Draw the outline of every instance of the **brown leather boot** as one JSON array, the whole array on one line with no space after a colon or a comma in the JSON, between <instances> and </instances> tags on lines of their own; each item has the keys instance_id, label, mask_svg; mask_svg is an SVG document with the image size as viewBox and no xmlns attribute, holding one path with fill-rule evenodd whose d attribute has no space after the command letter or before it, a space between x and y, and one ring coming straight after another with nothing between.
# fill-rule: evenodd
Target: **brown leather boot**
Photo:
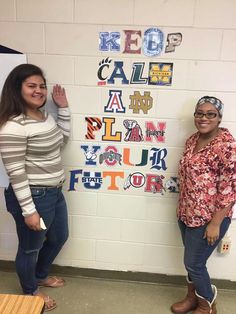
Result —
<instances>
[{"instance_id":1,"label":"brown leather boot","mask_svg":"<svg viewBox=\"0 0 236 314\"><path fill-rule=\"evenodd\" d=\"M187 277L187 294L184 299L178 302L173 304L171 307L171 311L174 313L179 314L183 314L187 313L192 310L196 309L198 304L197 299L197 297L195 293L195 288L192 282L189 281Z\"/></svg>"},{"instance_id":2,"label":"brown leather boot","mask_svg":"<svg viewBox=\"0 0 236 314\"><path fill-rule=\"evenodd\" d=\"M213 302L210 302L199 295L195 291L198 301L198 306L194 312L191 313L194 314L217 314L216 303L217 290L215 286L213 285L212 284L212 289L214 293L214 297L212 301Z\"/></svg>"}]
</instances>

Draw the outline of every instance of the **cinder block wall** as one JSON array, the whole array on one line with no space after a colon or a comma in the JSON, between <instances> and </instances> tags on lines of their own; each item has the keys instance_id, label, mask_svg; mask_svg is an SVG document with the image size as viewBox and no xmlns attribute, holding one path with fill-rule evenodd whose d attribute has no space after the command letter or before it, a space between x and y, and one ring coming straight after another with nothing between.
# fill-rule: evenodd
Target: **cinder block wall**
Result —
<instances>
[{"instance_id":1,"label":"cinder block wall","mask_svg":"<svg viewBox=\"0 0 236 314\"><path fill-rule=\"evenodd\" d=\"M222 126L228 127L236 136L236 2L232 0L145 0L99 0L40 0L0 0L0 44L25 53L28 61L42 67L48 80L49 94L53 83L63 84L67 91L72 114L72 132L71 139L63 153L63 157L67 180L64 187L69 209L70 238L55 262L60 265L111 270L127 270L168 274L185 274L182 264L183 251L175 216L177 194L166 191L159 193L145 192L145 187L124 189L125 181L129 174L140 172L145 176L152 174L163 176L163 185L170 176L176 176L178 163L186 137L195 131L192 119L194 105L199 97L208 94L218 96L225 104L225 108ZM125 74L130 81L134 62L144 62L143 77L148 77L149 62L173 63L172 85L122 84L121 79L115 78L115 84L99 86L97 72L101 61L108 57L112 59L109 70L114 67L114 61L122 61ZM125 30L141 31L141 37L137 37L137 45L133 43L132 48L142 47L145 30L156 27L164 33L163 51L158 56L147 57L141 49L141 53L123 53L126 41ZM141 127L145 136L145 123L152 121L156 126L158 122L166 122L165 141L160 143L154 138L149 142L136 142L124 141L126 130L123 124L125 119L136 120ZM234 220L229 233L233 241L230 255L223 256L215 252L209 264L209 270L214 278L236 280L235 260L236 256L236 226ZM0 231L0 260L14 260L17 244L14 222L6 211L1 190ZM106 52L99 50L99 32L119 32L121 36L120 52ZM147 114L141 111L137 114L130 109L130 97L137 90L141 95L149 91L154 104ZM121 90L125 113L105 112L111 90ZM99 163L99 155L105 152L108 146L114 146L122 156L121 164L117 163L113 166ZM151 169L151 152L153 148L166 150L165 162L167 169ZM96 117L102 121L102 128L94 133L94 139L86 140L87 128L86 117ZM119 131L122 137L120 141L103 141L102 136L106 133L104 117L113 118L112 135ZM171 53L164 53L169 33L182 33L182 42ZM85 152L80 146L100 146L94 166L86 164ZM86 187L86 171L91 179L95 172L101 173L101 188ZM133 166L140 163L143 150L149 151L147 165ZM129 162L124 163L124 151L130 149ZM112 185L111 172L119 173ZM48 109L54 113L53 104L48 100Z\"/></svg>"}]
</instances>

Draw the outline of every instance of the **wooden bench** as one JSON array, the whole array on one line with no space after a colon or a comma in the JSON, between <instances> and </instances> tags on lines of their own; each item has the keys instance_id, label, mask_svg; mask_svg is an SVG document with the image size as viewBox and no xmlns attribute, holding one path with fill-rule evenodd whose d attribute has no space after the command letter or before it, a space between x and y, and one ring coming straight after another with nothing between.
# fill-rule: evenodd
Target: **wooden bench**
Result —
<instances>
[{"instance_id":1,"label":"wooden bench","mask_svg":"<svg viewBox=\"0 0 236 314\"><path fill-rule=\"evenodd\" d=\"M2 294L0 294L0 313L3 314L39 314L43 313L44 309L44 301L41 297L37 296L24 295Z\"/></svg>"}]
</instances>

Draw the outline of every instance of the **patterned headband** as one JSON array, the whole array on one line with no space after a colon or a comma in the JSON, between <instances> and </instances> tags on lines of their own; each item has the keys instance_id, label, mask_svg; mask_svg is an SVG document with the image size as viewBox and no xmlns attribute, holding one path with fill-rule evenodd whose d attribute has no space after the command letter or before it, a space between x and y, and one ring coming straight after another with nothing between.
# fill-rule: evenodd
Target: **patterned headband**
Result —
<instances>
[{"instance_id":1,"label":"patterned headband","mask_svg":"<svg viewBox=\"0 0 236 314\"><path fill-rule=\"evenodd\" d=\"M201 98L197 103L195 109L196 110L198 106L203 104L207 102L211 103L218 111L220 116L222 117L223 113L224 104L217 98L212 96L205 96Z\"/></svg>"}]
</instances>

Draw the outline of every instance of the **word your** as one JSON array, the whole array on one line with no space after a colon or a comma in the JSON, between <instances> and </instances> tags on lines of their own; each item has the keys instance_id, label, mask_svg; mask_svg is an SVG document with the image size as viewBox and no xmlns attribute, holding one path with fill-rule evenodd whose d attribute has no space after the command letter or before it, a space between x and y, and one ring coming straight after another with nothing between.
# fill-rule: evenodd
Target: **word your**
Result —
<instances>
[{"instance_id":1,"label":"word your","mask_svg":"<svg viewBox=\"0 0 236 314\"><path fill-rule=\"evenodd\" d=\"M142 149L140 160L135 162L132 160L131 152L130 148L123 148L122 152L114 146L108 146L101 152L101 146L97 145L87 146L89 145L81 145L81 149L84 151L85 159L86 157L85 164L87 166L97 166L97 161L99 161L99 164L104 164L107 166L113 167L117 165L121 166L124 165L139 167L146 166L149 160L151 163L150 169L161 170L166 171L167 168L165 159L167 155L167 148L158 148L154 147L150 149L150 155L148 149ZM137 151L133 150L133 159L137 160Z\"/></svg>"}]
</instances>

